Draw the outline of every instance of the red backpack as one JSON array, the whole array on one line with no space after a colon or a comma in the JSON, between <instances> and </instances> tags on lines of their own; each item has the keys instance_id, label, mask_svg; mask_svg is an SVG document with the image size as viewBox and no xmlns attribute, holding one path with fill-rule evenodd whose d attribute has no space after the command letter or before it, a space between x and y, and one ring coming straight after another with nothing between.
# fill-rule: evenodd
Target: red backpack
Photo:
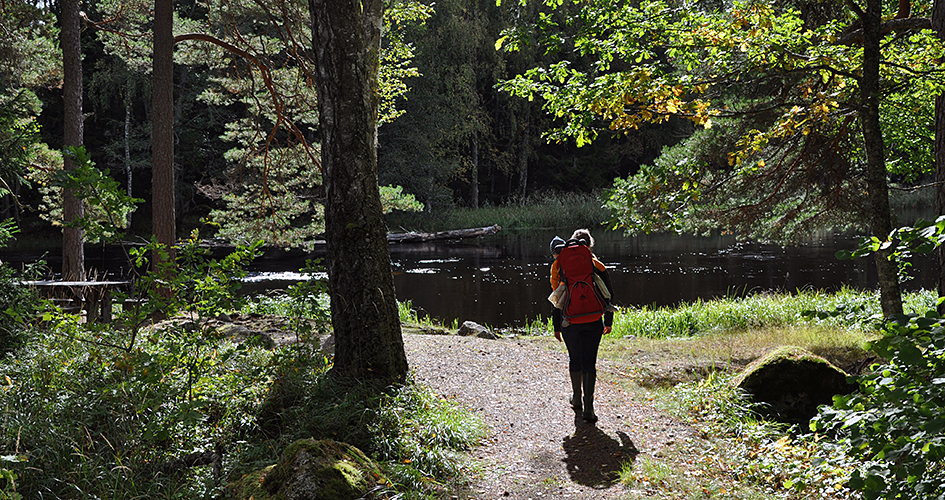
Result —
<instances>
[{"instance_id":1,"label":"red backpack","mask_svg":"<svg viewBox=\"0 0 945 500\"><path fill-rule=\"evenodd\" d=\"M603 297L594 282L594 276L595 268L591 251L581 240L571 239L565 245L558 257L560 276L566 287L565 303L562 312L563 318L573 324L588 323L599 320L605 311L606 305Z\"/></svg>"}]
</instances>

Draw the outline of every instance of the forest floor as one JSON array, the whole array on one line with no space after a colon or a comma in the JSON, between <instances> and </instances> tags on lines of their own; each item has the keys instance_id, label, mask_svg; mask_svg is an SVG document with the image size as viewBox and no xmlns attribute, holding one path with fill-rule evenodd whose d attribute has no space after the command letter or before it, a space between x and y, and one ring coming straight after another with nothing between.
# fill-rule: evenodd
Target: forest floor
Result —
<instances>
[{"instance_id":1,"label":"forest floor","mask_svg":"<svg viewBox=\"0 0 945 500\"><path fill-rule=\"evenodd\" d=\"M642 469L637 475L639 480L620 482L621 470L637 470L639 461L668 464L676 475L695 477L704 473L697 467L687 465L698 462L713 445L699 431L657 410L648 391L624 390L628 367L604 360L599 361L595 409L600 420L595 424L587 423L569 406L570 386L565 348L552 337L519 337L494 340L448 335L416 334L405 328L405 347L414 378L450 400L454 400L480 416L490 428L487 439L471 452L479 466L468 491L455 498L482 499L589 499L674 498ZM667 366L666 371L678 371L679 366Z\"/></svg>"}]
</instances>

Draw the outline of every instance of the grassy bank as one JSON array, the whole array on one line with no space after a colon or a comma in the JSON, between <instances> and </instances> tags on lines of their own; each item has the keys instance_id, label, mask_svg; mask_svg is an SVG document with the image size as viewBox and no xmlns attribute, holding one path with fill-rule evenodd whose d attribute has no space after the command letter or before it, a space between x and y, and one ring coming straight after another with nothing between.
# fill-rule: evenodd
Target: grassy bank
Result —
<instances>
[{"instance_id":1,"label":"grassy bank","mask_svg":"<svg viewBox=\"0 0 945 500\"><path fill-rule=\"evenodd\" d=\"M476 209L457 207L437 210L435 214L430 212L410 213L398 212L390 214L385 218L391 232L411 231L430 232L445 230L491 226L497 224L506 230L521 229L534 229L564 227L596 227L610 217L609 211L605 209L599 194L547 193L531 195L525 200L511 202L501 206L484 206Z\"/></svg>"}]
</instances>

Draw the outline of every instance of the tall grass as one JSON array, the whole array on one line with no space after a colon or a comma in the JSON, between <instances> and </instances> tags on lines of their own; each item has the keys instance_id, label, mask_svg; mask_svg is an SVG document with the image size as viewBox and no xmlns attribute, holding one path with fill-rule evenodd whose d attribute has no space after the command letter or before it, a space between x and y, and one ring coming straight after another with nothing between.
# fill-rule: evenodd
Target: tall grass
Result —
<instances>
[{"instance_id":1,"label":"tall grass","mask_svg":"<svg viewBox=\"0 0 945 500\"><path fill-rule=\"evenodd\" d=\"M627 309L616 316L614 329L615 335L652 338L685 337L714 332L783 327L798 324L809 324L842 328L861 328L871 326L863 323L873 321L881 312L877 292L863 292L845 288L837 292L802 290L795 294L757 294L741 298L733 297L706 301L700 300L691 303L670 307ZM905 312L923 312L935 307L935 297L933 292L924 291L904 295ZM804 312L822 312L808 319Z\"/></svg>"},{"instance_id":2,"label":"tall grass","mask_svg":"<svg viewBox=\"0 0 945 500\"><path fill-rule=\"evenodd\" d=\"M507 230L518 229L534 229L564 227L595 227L610 217L609 211L604 207L599 194L550 193L533 194L524 200L514 200L500 206L484 206L476 209L457 207L438 211L434 214L429 212L415 213L392 213L387 216L388 225L392 231L405 230L428 232L444 230L490 226L496 224Z\"/></svg>"}]
</instances>

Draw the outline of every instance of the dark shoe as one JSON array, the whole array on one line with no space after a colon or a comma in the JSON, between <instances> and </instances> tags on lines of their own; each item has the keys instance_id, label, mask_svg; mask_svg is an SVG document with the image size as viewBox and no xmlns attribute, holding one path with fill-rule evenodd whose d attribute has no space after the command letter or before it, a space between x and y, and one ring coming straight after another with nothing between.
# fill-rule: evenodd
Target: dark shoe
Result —
<instances>
[{"instance_id":1,"label":"dark shoe","mask_svg":"<svg viewBox=\"0 0 945 500\"><path fill-rule=\"evenodd\" d=\"M593 423L598 420L593 408L593 403L596 379L596 373L583 373L583 404L583 418L586 422Z\"/></svg>"},{"instance_id":2,"label":"dark shoe","mask_svg":"<svg viewBox=\"0 0 945 500\"><path fill-rule=\"evenodd\" d=\"M569 372L572 385L573 393L569 402L574 411L578 412L582 412L582 385L583 381L582 376L582 372L578 371L579 372Z\"/></svg>"}]
</instances>

